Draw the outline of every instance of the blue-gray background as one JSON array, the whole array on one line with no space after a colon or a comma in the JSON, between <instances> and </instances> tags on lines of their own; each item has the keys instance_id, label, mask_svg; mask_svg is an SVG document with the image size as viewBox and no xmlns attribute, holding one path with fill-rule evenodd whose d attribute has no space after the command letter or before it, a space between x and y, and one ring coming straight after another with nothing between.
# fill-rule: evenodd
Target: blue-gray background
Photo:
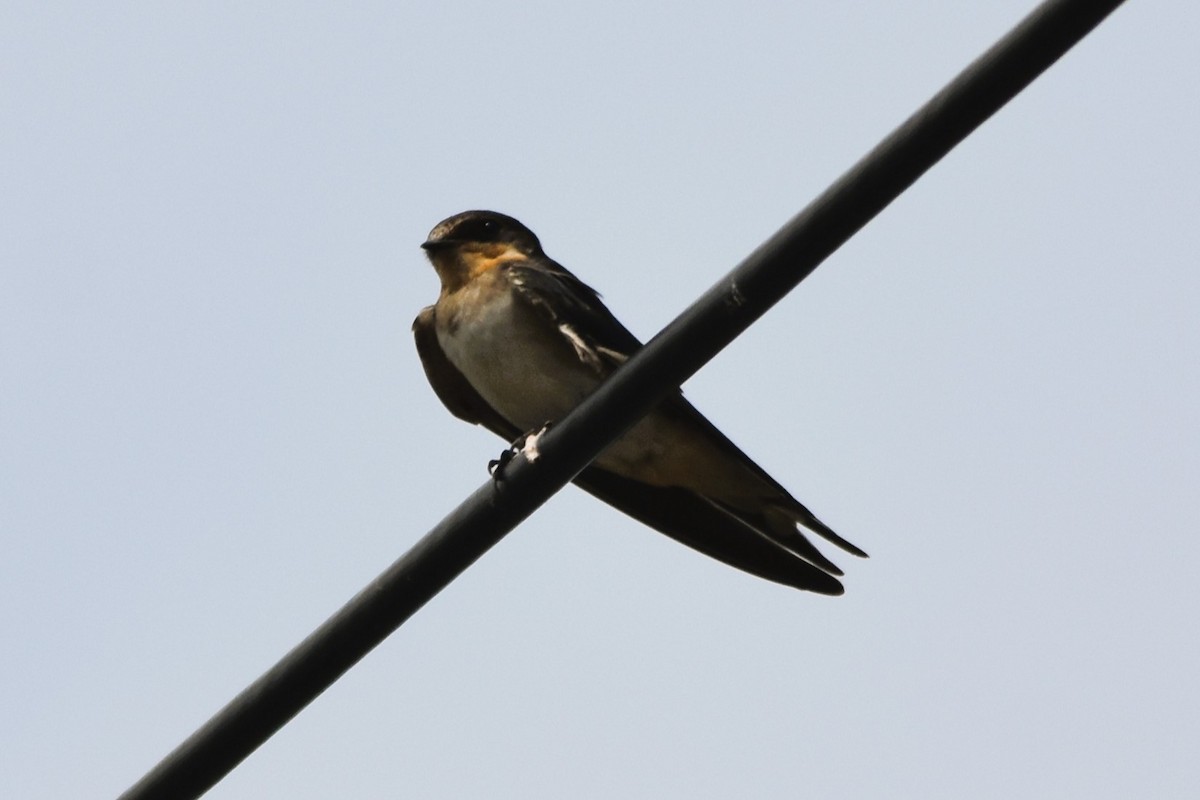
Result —
<instances>
[{"instance_id":1,"label":"blue-gray background","mask_svg":"<svg viewBox=\"0 0 1200 800\"><path fill-rule=\"evenodd\" d=\"M1031 1L925 3L553 3L5 4L0 13L0 628L0 795L16 799L115 796L373 577L480 483L501 442L448 416L425 384L407 329L438 286L417 245L439 219L469 207L497 208L527 221L553 255L598 288L635 333L648 338L1027 12ZM693 401L818 514L873 555L866 563L846 556L848 595L829 600L756 580L688 551L570 488L555 498L225 780L211 797L1186 797L1200 781L1197 491L1200 486L1199 156L1200 5L1133 1L923 179L686 387Z\"/></svg>"}]
</instances>

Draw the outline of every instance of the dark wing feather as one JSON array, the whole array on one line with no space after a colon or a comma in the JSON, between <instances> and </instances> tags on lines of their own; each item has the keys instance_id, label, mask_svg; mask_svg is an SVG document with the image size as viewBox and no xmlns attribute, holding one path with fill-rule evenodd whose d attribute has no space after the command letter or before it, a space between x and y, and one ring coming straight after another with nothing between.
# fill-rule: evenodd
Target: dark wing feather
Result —
<instances>
[{"instance_id":1,"label":"dark wing feather","mask_svg":"<svg viewBox=\"0 0 1200 800\"><path fill-rule=\"evenodd\" d=\"M598 293L555 262L545 258L535 266L526 266L516 263L508 266L510 280L518 295L562 332L560 326L565 325L606 362L606 373L641 347L642 343L616 319L603 303Z\"/></svg>"},{"instance_id":2,"label":"dark wing feather","mask_svg":"<svg viewBox=\"0 0 1200 800\"><path fill-rule=\"evenodd\" d=\"M736 459L755 473L764 484L773 489L777 497L773 502L785 509L807 528L832 543L857 556L867 558L868 554L860 548L844 539L818 518L730 440L679 393L667 396L658 408L658 412L684 423L694 431L696 436L703 437L716 444L731 458ZM780 542L790 549L799 549L806 558L812 558L837 572L836 567L826 560L803 536L797 532L795 537L788 535L786 541ZM771 527L761 514L752 517L741 510L728 509L746 522L761 530L767 530Z\"/></svg>"},{"instance_id":3,"label":"dark wing feather","mask_svg":"<svg viewBox=\"0 0 1200 800\"><path fill-rule=\"evenodd\" d=\"M513 441L523 432L498 413L481 397L457 368L448 360L437 339L435 324L436 318L434 306L428 306L423 309L414 321L412 328L418 353L428 380L436 395L453 415L473 424L480 424L507 441Z\"/></svg>"},{"instance_id":4,"label":"dark wing feather","mask_svg":"<svg viewBox=\"0 0 1200 800\"><path fill-rule=\"evenodd\" d=\"M842 595L845 589L836 577L798 557L758 531L688 490L653 486L624 478L595 467L590 467L574 479L576 485L639 521L681 543L722 562L768 580L801 589L828 595Z\"/></svg>"}]
</instances>

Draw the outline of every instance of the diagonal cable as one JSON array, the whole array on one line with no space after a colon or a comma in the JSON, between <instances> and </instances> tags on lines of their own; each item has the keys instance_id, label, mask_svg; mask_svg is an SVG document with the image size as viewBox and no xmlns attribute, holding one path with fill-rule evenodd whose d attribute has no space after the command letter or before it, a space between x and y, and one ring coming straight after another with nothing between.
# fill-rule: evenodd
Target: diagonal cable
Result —
<instances>
[{"instance_id":1,"label":"diagonal cable","mask_svg":"<svg viewBox=\"0 0 1200 800\"><path fill-rule=\"evenodd\" d=\"M1122 0L1047 0L966 69L786 225L680 315L538 442L542 457L535 466L518 457L506 470L503 484L483 484L405 554L281 660L234 699L121 796L122 800L185 800L202 795L499 540L581 471L606 445L631 426L748 327L942 157L1058 59L1120 5Z\"/></svg>"}]
</instances>

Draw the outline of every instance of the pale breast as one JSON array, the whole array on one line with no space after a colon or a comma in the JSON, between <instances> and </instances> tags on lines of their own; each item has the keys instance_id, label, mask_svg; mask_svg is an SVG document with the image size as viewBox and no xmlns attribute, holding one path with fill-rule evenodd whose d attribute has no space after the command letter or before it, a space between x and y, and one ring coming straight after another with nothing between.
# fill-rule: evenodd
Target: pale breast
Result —
<instances>
[{"instance_id":1,"label":"pale breast","mask_svg":"<svg viewBox=\"0 0 1200 800\"><path fill-rule=\"evenodd\" d=\"M531 430L548 421L560 419L598 385L599 379L593 370L582 365L549 322L539 318L533 310L516 300L510 291L498 291L492 281L503 278L489 275L478 279L438 304L437 338L447 357L491 406L522 430Z\"/></svg>"}]
</instances>

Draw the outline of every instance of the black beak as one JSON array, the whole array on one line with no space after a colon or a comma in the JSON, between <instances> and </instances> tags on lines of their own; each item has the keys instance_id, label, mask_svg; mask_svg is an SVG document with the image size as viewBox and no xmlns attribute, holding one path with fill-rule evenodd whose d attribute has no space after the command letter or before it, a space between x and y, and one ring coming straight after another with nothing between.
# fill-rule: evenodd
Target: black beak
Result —
<instances>
[{"instance_id":1,"label":"black beak","mask_svg":"<svg viewBox=\"0 0 1200 800\"><path fill-rule=\"evenodd\" d=\"M421 248L429 252L448 249L454 246L455 242L448 240L429 240L420 244Z\"/></svg>"}]
</instances>

